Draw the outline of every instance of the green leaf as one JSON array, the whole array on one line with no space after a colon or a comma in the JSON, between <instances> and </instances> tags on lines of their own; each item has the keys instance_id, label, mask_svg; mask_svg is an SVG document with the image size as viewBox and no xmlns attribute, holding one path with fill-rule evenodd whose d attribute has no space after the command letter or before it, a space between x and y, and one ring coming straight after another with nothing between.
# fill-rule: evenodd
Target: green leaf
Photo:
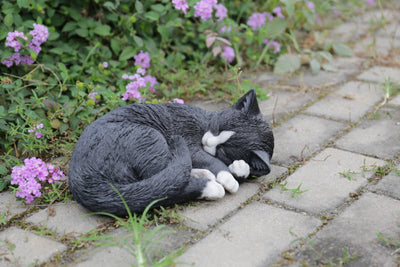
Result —
<instances>
[{"instance_id":1,"label":"green leaf","mask_svg":"<svg viewBox=\"0 0 400 267\"><path fill-rule=\"evenodd\" d=\"M17 0L17 5L21 8L28 8L29 6L29 1L27 0Z\"/></svg>"},{"instance_id":2,"label":"green leaf","mask_svg":"<svg viewBox=\"0 0 400 267\"><path fill-rule=\"evenodd\" d=\"M337 72L338 70L337 68L329 64L322 64L322 69L324 69L326 71L333 72Z\"/></svg>"},{"instance_id":3,"label":"green leaf","mask_svg":"<svg viewBox=\"0 0 400 267\"><path fill-rule=\"evenodd\" d=\"M281 2L283 2L285 4L287 13L288 13L288 16L291 17L293 16L295 7L295 2L296 4L297 0L281 0Z\"/></svg>"},{"instance_id":4,"label":"green leaf","mask_svg":"<svg viewBox=\"0 0 400 267\"><path fill-rule=\"evenodd\" d=\"M301 63L300 59L297 55L289 54L282 54L284 55L280 55L274 67L274 73L280 74L291 73L297 70L301 67Z\"/></svg>"},{"instance_id":5,"label":"green leaf","mask_svg":"<svg viewBox=\"0 0 400 267\"><path fill-rule=\"evenodd\" d=\"M310 66L312 74L314 75L318 74L319 70L320 72L321 67L319 62L317 61L319 60L313 59L310 62Z\"/></svg>"},{"instance_id":6,"label":"green leaf","mask_svg":"<svg viewBox=\"0 0 400 267\"><path fill-rule=\"evenodd\" d=\"M159 18L159 14L153 11L148 11L150 12L146 12L144 16L146 16L144 17L152 21L157 21Z\"/></svg>"},{"instance_id":7,"label":"green leaf","mask_svg":"<svg viewBox=\"0 0 400 267\"><path fill-rule=\"evenodd\" d=\"M129 47L125 47L119 57L120 62L121 61L126 60L133 57L136 53L136 50L131 46L127 46Z\"/></svg>"},{"instance_id":8,"label":"green leaf","mask_svg":"<svg viewBox=\"0 0 400 267\"><path fill-rule=\"evenodd\" d=\"M86 28L80 28L75 31L77 35L81 36L82 37L87 37L88 35L88 29Z\"/></svg>"},{"instance_id":9,"label":"green leaf","mask_svg":"<svg viewBox=\"0 0 400 267\"><path fill-rule=\"evenodd\" d=\"M12 27L13 21L14 23L13 16L12 14L7 14L4 18L4 23L5 25L10 27L11 25Z\"/></svg>"},{"instance_id":10,"label":"green leaf","mask_svg":"<svg viewBox=\"0 0 400 267\"><path fill-rule=\"evenodd\" d=\"M62 31L63 32L69 32L76 29L77 27L77 23L75 22L69 21L71 22L66 23L63 28Z\"/></svg>"},{"instance_id":11,"label":"green leaf","mask_svg":"<svg viewBox=\"0 0 400 267\"><path fill-rule=\"evenodd\" d=\"M0 165L0 175L4 176L5 175L6 175L8 171L6 167L4 165Z\"/></svg>"},{"instance_id":12,"label":"green leaf","mask_svg":"<svg viewBox=\"0 0 400 267\"><path fill-rule=\"evenodd\" d=\"M160 24L157 28L157 30L160 34L162 38L163 41L165 41L169 39L170 33L169 29L170 29L169 27L161 25Z\"/></svg>"},{"instance_id":13,"label":"green leaf","mask_svg":"<svg viewBox=\"0 0 400 267\"><path fill-rule=\"evenodd\" d=\"M120 43L119 41L115 39L111 39L110 44L111 48L114 53L114 54L118 55L120 53L121 49Z\"/></svg>"},{"instance_id":14,"label":"green leaf","mask_svg":"<svg viewBox=\"0 0 400 267\"><path fill-rule=\"evenodd\" d=\"M111 30L110 26L106 25L99 25L101 26L97 26L94 30L94 33L101 36L107 36L111 35L110 30Z\"/></svg>"},{"instance_id":15,"label":"green leaf","mask_svg":"<svg viewBox=\"0 0 400 267\"><path fill-rule=\"evenodd\" d=\"M154 4L156 5L152 5L151 8L153 10L159 13L162 13L165 9L164 5L158 4Z\"/></svg>"},{"instance_id":16,"label":"green leaf","mask_svg":"<svg viewBox=\"0 0 400 267\"><path fill-rule=\"evenodd\" d=\"M143 45L143 41L141 37L140 39L140 37L135 35L134 37L133 35L133 38L136 44L140 47L144 46Z\"/></svg>"},{"instance_id":17,"label":"green leaf","mask_svg":"<svg viewBox=\"0 0 400 267\"><path fill-rule=\"evenodd\" d=\"M353 52L352 52L351 48L350 48L346 45L342 43L334 43L332 46L334 52L340 56L345 57L349 57L353 56Z\"/></svg>"},{"instance_id":18,"label":"green leaf","mask_svg":"<svg viewBox=\"0 0 400 267\"><path fill-rule=\"evenodd\" d=\"M135 8L138 13L143 13L144 10L143 5L139 0L137 0L135 3Z\"/></svg>"},{"instance_id":19,"label":"green leaf","mask_svg":"<svg viewBox=\"0 0 400 267\"><path fill-rule=\"evenodd\" d=\"M6 179L5 178L7 177L0 179L0 191L2 191L7 187L8 183Z\"/></svg>"},{"instance_id":20,"label":"green leaf","mask_svg":"<svg viewBox=\"0 0 400 267\"><path fill-rule=\"evenodd\" d=\"M266 38L275 38L284 33L285 32L287 25L287 21L282 18L276 18L272 21L267 23L263 28L265 32Z\"/></svg>"}]
</instances>

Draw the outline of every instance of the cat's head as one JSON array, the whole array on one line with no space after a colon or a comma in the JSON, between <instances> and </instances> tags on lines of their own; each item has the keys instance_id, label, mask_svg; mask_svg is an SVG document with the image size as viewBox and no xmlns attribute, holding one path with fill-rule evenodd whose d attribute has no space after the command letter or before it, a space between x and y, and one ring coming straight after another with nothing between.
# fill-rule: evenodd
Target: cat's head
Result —
<instances>
[{"instance_id":1,"label":"cat's head","mask_svg":"<svg viewBox=\"0 0 400 267\"><path fill-rule=\"evenodd\" d=\"M210 131L205 134L203 138L203 148L209 153L220 159L228 166L235 160L244 160L250 167L250 174L257 176L265 175L270 172L270 161L273 154L274 144L274 137L270 125L261 113L257 102L255 90L251 90L243 96L230 108L220 112L210 124Z\"/></svg>"}]
</instances>

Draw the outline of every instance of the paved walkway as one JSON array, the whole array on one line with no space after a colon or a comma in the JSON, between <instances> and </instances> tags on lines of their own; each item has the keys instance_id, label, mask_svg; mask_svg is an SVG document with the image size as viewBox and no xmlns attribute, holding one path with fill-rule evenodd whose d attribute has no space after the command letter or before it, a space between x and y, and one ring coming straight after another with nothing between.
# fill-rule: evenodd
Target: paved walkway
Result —
<instances>
[{"instance_id":1,"label":"paved walkway","mask_svg":"<svg viewBox=\"0 0 400 267\"><path fill-rule=\"evenodd\" d=\"M400 84L400 30L398 13L390 10L368 12L332 30L329 38L352 43L354 57L334 59L338 72L322 72L313 76L307 69L290 78L264 73L254 77L254 81L267 90L271 97L260 103L263 112L274 124L274 132L276 139L272 173L253 182L241 185L238 193L215 202L196 202L166 211L164 220L177 220L174 216L175 211L180 214L181 222L169 225L176 233L170 234L156 247L168 253L184 245L187 250L178 258L179 262L192 263L196 266L314 266L322 264L361 266L395 266L400 264L400 172L395 170L400 168L400 94L385 98L383 84L388 81ZM0 266L27 266L33 264L49 263L53 265L82 266L128 266L136 261L129 253L118 247L101 247L89 246L83 239L91 229L104 227L105 216L82 216L88 212L74 202L61 203L33 212L17 203L10 192L1 192L0 197L0 220L7 225L0 232ZM125 229L114 229L108 224L108 233L116 237L127 235ZM371 27L378 25L383 13L388 23L386 29L377 26L372 33ZM201 103L205 108L208 103ZM216 108L213 103L209 108Z\"/></svg>"}]
</instances>

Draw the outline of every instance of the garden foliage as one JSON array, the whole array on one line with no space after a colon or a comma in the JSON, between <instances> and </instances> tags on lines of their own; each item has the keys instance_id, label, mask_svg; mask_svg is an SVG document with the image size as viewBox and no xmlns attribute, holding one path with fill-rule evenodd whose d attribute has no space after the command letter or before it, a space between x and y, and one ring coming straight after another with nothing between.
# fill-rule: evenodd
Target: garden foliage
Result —
<instances>
[{"instance_id":1,"label":"garden foliage","mask_svg":"<svg viewBox=\"0 0 400 267\"><path fill-rule=\"evenodd\" d=\"M213 92L215 96L242 94L239 89L246 90L253 86L248 80L240 81L238 74L243 69L271 68L278 73L288 73L301 67L299 54L305 53L297 42L296 31L308 33L319 25L320 15L337 12L336 1L275 0L267 1L165 0L158 1L108 0L2 0L0 6L0 61L0 148L1 158L0 175L10 178L11 168L21 159L29 157L41 157L46 160L59 156L68 156L81 132L93 120L111 110L128 103L137 102L165 103L169 101L182 102L181 98ZM323 66L323 61L331 60L331 45L324 52L313 57L312 68L315 73ZM333 48L344 54L349 52L343 44L334 44ZM6 180L0 178L0 191L5 187ZM258 90L260 97L265 97L265 92ZM239 87L232 80L237 80Z\"/></svg>"}]
</instances>

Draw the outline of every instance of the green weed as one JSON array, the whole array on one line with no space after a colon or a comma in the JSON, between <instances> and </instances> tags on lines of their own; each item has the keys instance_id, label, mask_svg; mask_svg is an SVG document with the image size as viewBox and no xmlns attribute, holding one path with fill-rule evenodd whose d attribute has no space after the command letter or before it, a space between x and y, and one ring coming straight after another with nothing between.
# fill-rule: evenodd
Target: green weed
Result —
<instances>
[{"instance_id":1,"label":"green weed","mask_svg":"<svg viewBox=\"0 0 400 267\"><path fill-rule=\"evenodd\" d=\"M288 182L284 182L286 183L280 184L277 185L281 187L281 193L286 191L291 192L290 197L291 198L298 197L302 194L308 191L308 189L304 190L301 190L302 183L301 182L297 188L295 188L291 189L286 187L286 186Z\"/></svg>"}]
</instances>

